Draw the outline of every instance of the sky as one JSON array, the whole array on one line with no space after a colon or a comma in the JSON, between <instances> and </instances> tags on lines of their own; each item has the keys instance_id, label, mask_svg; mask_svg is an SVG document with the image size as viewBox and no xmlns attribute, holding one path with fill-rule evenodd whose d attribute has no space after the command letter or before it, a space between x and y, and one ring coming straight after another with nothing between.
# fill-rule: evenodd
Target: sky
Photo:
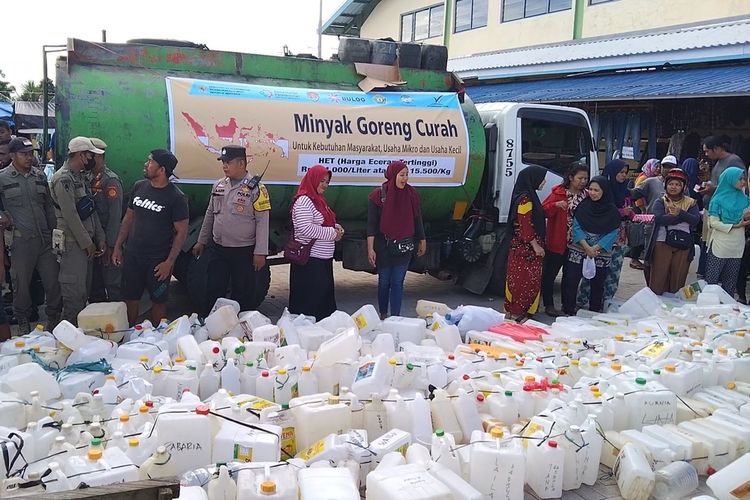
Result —
<instances>
[{"instance_id":1,"label":"sky","mask_svg":"<svg viewBox=\"0 0 750 500\"><path fill-rule=\"evenodd\" d=\"M6 44L0 51L0 70L19 93L23 83L29 80L41 81L43 73L42 45L64 45L69 37L93 41L102 41L102 30L106 30L108 43L122 43L133 38L159 38L186 40L207 45L209 49L274 55L282 55L284 44L294 53L317 53L317 36L319 0L226 0L215 4L209 0L39 0L25 22L4 22L3 35ZM322 0L324 24L345 0ZM323 36L323 57L327 58L336 51L338 44L336 37ZM54 61L57 55L51 54L48 61L51 78L54 78ZM38 21L41 12L45 19L43 28Z\"/></svg>"}]
</instances>

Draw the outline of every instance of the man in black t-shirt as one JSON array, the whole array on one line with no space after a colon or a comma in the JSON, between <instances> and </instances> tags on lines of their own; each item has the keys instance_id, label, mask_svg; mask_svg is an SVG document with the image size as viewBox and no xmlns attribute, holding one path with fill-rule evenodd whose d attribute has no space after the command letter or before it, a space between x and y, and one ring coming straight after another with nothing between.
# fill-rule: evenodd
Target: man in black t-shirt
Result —
<instances>
[{"instance_id":1,"label":"man in black t-shirt","mask_svg":"<svg viewBox=\"0 0 750 500\"><path fill-rule=\"evenodd\" d=\"M151 152L144 166L144 180L137 182L133 188L126 213L119 232L112 257L113 263L118 266L122 265L122 298L126 301L129 324L133 326L137 320L139 302L144 289L148 289L152 303L152 321L155 325L165 316L170 280L175 261L187 236L189 211L186 197L169 179L177 164L177 159L170 151L157 149ZM123 259L123 245L127 241L125 252Z\"/></svg>"}]
</instances>

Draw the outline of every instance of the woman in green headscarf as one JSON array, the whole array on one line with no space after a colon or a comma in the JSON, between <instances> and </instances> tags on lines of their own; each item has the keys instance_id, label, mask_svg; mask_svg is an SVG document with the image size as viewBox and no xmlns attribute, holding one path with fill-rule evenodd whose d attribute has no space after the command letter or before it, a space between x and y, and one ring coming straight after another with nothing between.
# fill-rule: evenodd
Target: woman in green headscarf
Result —
<instances>
[{"instance_id":1,"label":"woman in green headscarf","mask_svg":"<svg viewBox=\"0 0 750 500\"><path fill-rule=\"evenodd\" d=\"M745 244L745 227L750 225L750 198L746 195L747 177L744 169L736 166L729 166L720 176L717 189L711 198L709 206L709 233L707 245L707 255L705 279L710 284L720 284L730 296L734 297L735 290Z\"/></svg>"}]
</instances>

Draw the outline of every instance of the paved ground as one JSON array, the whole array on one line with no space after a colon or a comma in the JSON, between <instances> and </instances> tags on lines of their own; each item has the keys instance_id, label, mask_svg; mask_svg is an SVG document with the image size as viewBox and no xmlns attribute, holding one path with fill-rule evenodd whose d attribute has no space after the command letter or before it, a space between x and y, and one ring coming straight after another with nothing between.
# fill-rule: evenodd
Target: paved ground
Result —
<instances>
[{"instance_id":1,"label":"paved ground","mask_svg":"<svg viewBox=\"0 0 750 500\"><path fill-rule=\"evenodd\" d=\"M405 291L401 316L416 316L415 308L417 300L424 299L443 302L453 307L464 304L480 305L495 308L502 311L502 297L487 295L476 295L450 283L441 281L431 276L408 273L405 284ZM377 306L377 276L366 273L344 270L339 262L334 266L337 302L339 309L351 314L365 304L371 303ZM272 277L270 290L265 302L258 309L273 320L278 319L287 305L289 276L289 265L272 266ZM616 299L624 301L646 285L642 272L629 267L630 259L625 259ZM170 318L180 314L190 313L190 305L183 288L179 283L173 282L171 291L172 295L168 308ZM535 319L549 323L552 319L543 314L538 314ZM556 303L559 309L559 277L556 292ZM688 278L688 282L695 280L695 275L691 274Z\"/></svg>"}]
</instances>

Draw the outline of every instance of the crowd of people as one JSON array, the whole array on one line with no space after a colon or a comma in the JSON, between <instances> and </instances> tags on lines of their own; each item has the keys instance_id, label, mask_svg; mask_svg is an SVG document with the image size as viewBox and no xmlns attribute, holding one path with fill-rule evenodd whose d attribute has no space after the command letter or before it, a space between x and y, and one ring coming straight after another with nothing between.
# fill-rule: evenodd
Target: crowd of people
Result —
<instances>
[{"instance_id":1,"label":"crowd of people","mask_svg":"<svg viewBox=\"0 0 750 500\"><path fill-rule=\"evenodd\" d=\"M544 187L545 170L534 166L526 167L518 176L510 205L509 222L512 231L509 246L505 300L506 313L512 319L522 321L536 313L541 299L549 316L574 315L579 308L604 312L616 293L625 256L631 257L630 267L643 271L645 283L656 294L675 293L685 286L691 262L699 258L698 276L710 284L719 284L729 294L746 304L745 284L750 270L750 243L746 231L750 223L750 198L748 194L747 171L743 161L729 151L728 140L711 135L703 140L704 159L686 158L680 165L673 155L646 161L636 179L630 179L628 163L618 159L607 162L601 175L588 179L588 167L575 165L543 201L536 193ZM555 308L553 286L562 268L562 310Z\"/></svg>"},{"instance_id":2,"label":"crowd of people","mask_svg":"<svg viewBox=\"0 0 750 500\"><path fill-rule=\"evenodd\" d=\"M28 139L12 137L8 126L8 137L0 137L0 225L11 238L7 253L0 247L0 266L9 255L14 318L23 334L37 318L34 309L44 303L48 330L64 319L76 325L79 312L90 302L125 301L130 325L137 321L142 293L148 292L151 302L151 319L157 322L166 315L170 278L187 236L189 215L188 198L170 181L179 160L169 151L157 148L149 153L143 168L144 179L135 183L126 202L121 181L106 163L107 144L99 138L75 137L69 142L66 162L49 180L37 164L35 147ZM205 304L194 304L205 315L218 297L231 296L246 311L255 305L256 274L267 265L271 201L266 187L248 171L246 149L230 144L220 151L223 175L213 186L198 238L191 251L195 259L207 259ZM408 167L403 161L393 161L387 166L384 183L370 193L367 226L367 258L378 274L378 301L381 317L400 314L405 276L413 255L423 256L427 248L418 192L408 184ZM346 234L325 198L332 172L319 164L308 169L291 203L292 239L302 250L305 259L290 260L289 311L322 318L336 311L333 269L334 245ZM0 340L10 336L5 309L0 306ZM42 290L35 294L35 276Z\"/></svg>"},{"instance_id":3,"label":"crowd of people","mask_svg":"<svg viewBox=\"0 0 750 500\"><path fill-rule=\"evenodd\" d=\"M537 165L524 168L518 175L510 202L505 310L508 317L521 322L536 313L542 302L546 315L574 315L579 307L604 312L616 293L625 256L633 269L643 270L645 282L655 294L674 293L684 286L692 260L699 258L698 275L746 303L745 285L750 269L750 247L746 232L750 224L750 200L745 165L739 157L730 153L726 141L712 136L703 140L704 161L688 158L679 164L673 155L646 161L637 176L629 175L629 163L618 159L607 162L601 174L589 179L588 166L576 164L543 201L537 193L544 188L547 170ZM171 276L188 234L189 207L186 196L170 181L179 160L166 149L152 149L143 167L144 178L134 185L125 204L122 182L106 163L107 144L99 138L75 137L68 144L67 160L50 180L35 164L35 146L0 126L0 224L6 236L0 239L0 266L5 269L8 256L13 301L12 314L21 332L29 332L38 307L45 304L48 329L63 319L74 323L88 302L125 301L130 324L136 323L142 293L149 292L153 321L165 317ZM255 295L256 276L267 264L271 199L259 176L249 174L245 147L229 145L221 149L222 177L214 184L193 255L207 262L205 304L198 305L205 314L217 298L230 295L244 311L258 304ZM337 310L333 264L335 245L346 233L325 198L332 172L319 164L307 170L291 203L292 229L285 253L290 262L289 311L322 319ZM391 161L385 172L385 182L369 194L366 231L368 263L378 274L377 301L381 317L400 315L406 273L413 258L426 254L427 244L418 193L409 183L409 167L402 161ZM0 340L10 336L8 315L0 303ZM555 306L554 285L562 270L561 310Z\"/></svg>"}]
</instances>

